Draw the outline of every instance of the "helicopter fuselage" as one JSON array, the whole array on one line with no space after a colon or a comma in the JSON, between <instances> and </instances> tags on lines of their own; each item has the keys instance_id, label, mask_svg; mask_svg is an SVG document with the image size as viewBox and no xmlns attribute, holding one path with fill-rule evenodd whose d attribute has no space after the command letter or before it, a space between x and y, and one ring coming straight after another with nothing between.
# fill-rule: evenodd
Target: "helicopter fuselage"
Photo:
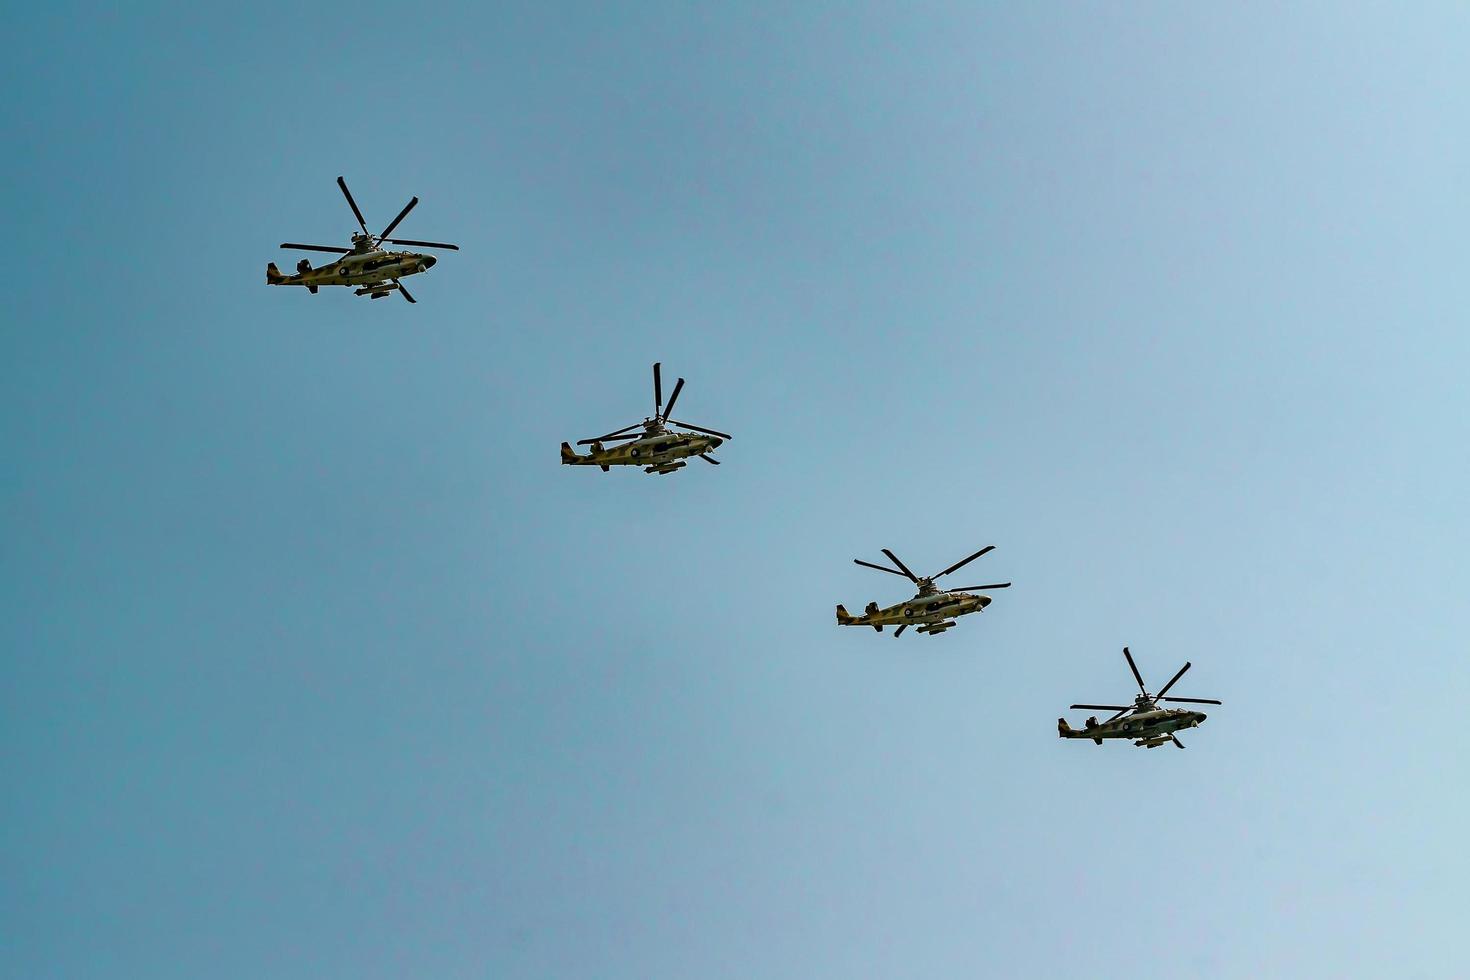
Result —
<instances>
[{"instance_id":1,"label":"helicopter fuselage","mask_svg":"<svg viewBox=\"0 0 1470 980\"><path fill-rule=\"evenodd\" d=\"M1072 729L1064 719L1059 719L1059 736L1065 738L1091 739L1099 742L1104 739L1131 739L1141 746L1152 747L1170 741L1169 736L1175 732L1196 727L1206 719L1206 713L1185 709L1164 709L1155 707L1145 710L1135 710L1115 720L1099 723L1092 720L1082 730Z\"/></svg>"},{"instance_id":2,"label":"helicopter fuselage","mask_svg":"<svg viewBox=\"0 0 1470 980\"><path fill-rule=\"evenodd\" d=\"M665 474L683 467L687 458L706 454L718 448L725 441L720 437L676 430L668 430L609 447L595 442L586 456L579 455L566 442L561 445L561 460L563 464L600 466L605 470L614 465L633 465L645 467L645 472Z\"/></svg>"},{"instance_id":3,"label":"helicopter fuselage","mask_svg":"<svg viewBox=\"0 0 1470 980\"><path fill-rule=\"evenodd\" d=\"M956 617L982 611L993 601L990 596L963 592L938 591L880 609L876 603L870 603L862 616L850 615L841 604L836 608L839 625L881 628L885 625L939 627L922 630L931 633L944 632Z\"/></svg>"},{"instance_id":4,"label":"helicopter fuselage","mask_svg":"<svg viewBox=\"0 0 1470 980\"><path fill-rule=\"evenodd\" d=\"M304 261L297 274L283 275L272 262L267 268L267 284L272 285L303 286L313 289L322 286L361 286L360 293L375 292L370 287L381 286L386 290L393 289L392 281L427 271L437 262L436 256L406 251L375 250L351 253L334 262L318 268L310 268Z\"/></svg>"}]
</instances>

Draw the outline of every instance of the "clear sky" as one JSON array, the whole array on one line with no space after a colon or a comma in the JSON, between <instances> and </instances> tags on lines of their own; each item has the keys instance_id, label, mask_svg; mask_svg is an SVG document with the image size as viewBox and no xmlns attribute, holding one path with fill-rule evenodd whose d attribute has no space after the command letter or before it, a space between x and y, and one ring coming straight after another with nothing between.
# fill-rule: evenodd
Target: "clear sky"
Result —
<instances>
[{"instance_id":1,"label":"clear sky","mask_svg":"<svg viewBox=\"0 0 1470 980\"><path fill-rule=\"evenodd\" d=\"M1466 975L1467 772L1467 206L1470 14L1462 4L562 4L18 5L8 11L3 126L9 275L0 347L0 977L443 978L1453 977ZM341 173L375 227L421 196L399 234L463 244L410 284L420 304L265 287L279 241L344 242L355 224L332 181ZM556 445L631 423L649 410L652 361L687 380L678 415L735 434L722 460L662 478L558 466ZM934 571L989 543L967 581L1015 581L986 613L937 638L837 628L832 606L903 599L905 583L852 565L889 546L917 570ZM1058 740L1067 704L1128 697L1125 643L1155 685L1192 660L1175 693L1224 700L1181 752Z\"/></svg>"}]
</instances>

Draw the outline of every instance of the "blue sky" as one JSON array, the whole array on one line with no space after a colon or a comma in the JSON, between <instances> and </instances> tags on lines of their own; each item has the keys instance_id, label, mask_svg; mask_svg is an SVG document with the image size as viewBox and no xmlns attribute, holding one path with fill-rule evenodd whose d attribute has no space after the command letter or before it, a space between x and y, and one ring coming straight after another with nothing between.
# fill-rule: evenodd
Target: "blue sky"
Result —
<instances>
[{"instance_id":1,"label":"blue sky","mask_svg":"<svg viewBox=\"0 0 1470 980\"><path fill-rule=\"evenodd\" d=\"M1467 587L1465 316L1470 16L1461 5L733 5L536 5L46 8L14 11L3 118L13 263L0 346L0 754L0 977L1133 977L1139 969L1215 977L1463 976ZM418 194L401 234L462 244L411 284L419 305L264 287L279 241L344 242L354 223L332 180L341 173L377 227ZM735 434L723 461L660 478L559 467L555 445L624 425L646 412L652 361L687 379L679 415ZM902 582L851 565L889 546L916 569L937 570L987 543L975 581L1014 580L987 612L939 638L837 629L832 605L902 599ZM1127 696L1126 643L1154 684L1193 661L1176 693L1224 700L1180 752L1058 741L1054 721L1069 703Z\"/></svg>"}]
</instances>

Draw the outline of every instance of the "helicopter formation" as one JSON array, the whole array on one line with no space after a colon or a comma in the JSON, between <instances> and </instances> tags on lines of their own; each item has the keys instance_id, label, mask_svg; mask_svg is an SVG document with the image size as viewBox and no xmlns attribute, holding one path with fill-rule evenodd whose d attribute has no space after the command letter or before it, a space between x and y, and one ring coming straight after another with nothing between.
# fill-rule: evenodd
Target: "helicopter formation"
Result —
<instances>
[{"instance_id":1,"label":"helicopter formation","mask_svg":"<svg viewBox=\"0 0 1470 980\"><path fill-rule=\"evenodd\" d=\"M274 262L267 263L267 285L302 286L315 295L323 285L353 287L356 295L379 299L396 292L411 304L417 302L400 280L429 271L438 260L428 253L383 250L385 244L458 251L458 245L389 237L420 200L415 195L381 233L372 234L342 175L336 181L361 230L351 234L351 248L283 242L281 248L338 254L343 257L315 269L306 258L299 261L295 275L282 274ZM692 457L717 466L721 463L709 454L734 438L729 434L670 417L686 381L679 376L668 401L664 404L660 363L653 364L655 413L649 417L600 436L578 440L577 445L590 447L586 455L578 454L567 441L560 444L560 458L563 465L596 466L606 473L614 466L640 466L646 474L668 475L684 468ZM919 578L888 548L881 549L893 567L853 558L856 565L907 578L917 589L912 597L885 607L871 600L860 615L853 615L840 603L835 606L838 626L868 626L878 632L891 625L897 638L912 625L917 633L937 636L955 627L960 617L982 612L993 603L986 591L1010 588L1011 582L940 588L935 582L994 550L991 544L932 575ZM1218 700L1165 696L1192 665L1189 661L1155 695L1148 692L1128 647L1123 652L1140 692L1131 705L1073 704L1071 710L1108 710L1116 713L1102 722L1090 716L1081 729L1073 729L1064 717L1058 719L1058 735L1064 739L1089 739L1099 746L1106 740L1131 740L1136 747L1153 748L1170 743L1183 750L1176 732L1197 727L1208 717L1196 709L1160 707L1161 702L1220 705Z\"/></svg>"}]
</instances>

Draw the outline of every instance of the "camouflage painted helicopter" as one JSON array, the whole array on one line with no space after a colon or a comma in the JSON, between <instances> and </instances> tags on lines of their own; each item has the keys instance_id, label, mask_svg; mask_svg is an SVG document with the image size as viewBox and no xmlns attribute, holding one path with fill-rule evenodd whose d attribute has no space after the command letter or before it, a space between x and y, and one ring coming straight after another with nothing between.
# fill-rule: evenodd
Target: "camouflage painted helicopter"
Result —
<instances>
[{"instance_id":1,"label":"camouflage painted helicopter","mask_svg":"<svg viewBox=\"0 0 1470 980\"><path fill-rule=\"evenodd\" d=\"M346 248L282 242L281 248L342 254L343 258L314 270L307 258L299 261L296 275L283 275L273 261L267 265L267 285L304 286L314 295L321 286L352 286L358 296L368 295L373 299L383 298L396 290L410 303L417 302L399 280L426 271L437 262L435 256L408 251L385 251L380 248L383 243L458 250L458 246L452 244L393 239L388 237L419 200L415 195L380 235L369 234L364 218L341 175L337 181L362 231L351 236L352 248Z\"/></svg>"},{"instance_id":2,"label":"camouflage painted helicopter","mask_svg":"<svg viewBox=\"0 0 1470 980\"><path fill-rule=\"evenodd\" d=\"M1104 739L1131 739L1135 746L1152 748L1171 742L1182 750L1184 746L1173 733L1179 730L1196 727L1206 719L1206 714L1195 710L1157 707L1163 701L1196 704L1222 704L1220 700L1165 697L1166 692L1191 668L1188 661L1157 694L1149 694L1127 647L1123 652L1141 691L1131 706L1088 704L1072 704L1071 709L1116 710L1116 714L1102 722L1091 716L1082 730L1071 729L1064 717L1058 720L1059 735L1063 738L1091 739L1099 746Z\"/></svg>"},{"instance_id":3,"label":"camouflage painted helicopter","mask_svg":"<svg viewBox=\"0 0 1470 980\"><path fill-rule=\"evenodd\" d=\"M988 546L933 576L918 578L888 548L882 551L896 566L898 570L856 559L855 564L909 578L918 588L918 593L912 599L881 609L876 602L869 602L862 616L852 616L840 603L836 608L837 622L845 626L870 626L880 633L884 625L897 625L896 637L911 625L916 625L918 632L936 635L956 625L954 617L982 611L992 602L990 596L970 594L977 590L1008 588L1011 582L940 590L935 584L935 580L958 569L993 550L995 546Z\"/></svg>"},{"instance_id":4,"label":"camouflage painted helicopter","mask_svg":"<svg viewBox=\"0 0 1470 980\"><path fill-rule=\"evenodd\" d=\"M566 441L561 444L561 463L572 465L596 465L606 472L614 465L643 465L645 473L667 474L685 466L688 457L697 457L716 466L720 463L708 454L733 436L669 418L685 381L679 377L666 407L662 400L660 362L653 365L655 404L655 415L606 435L577 442L592 447L587 456L578 455ZM603 443L630 440L622 445L607 447ZM670 425L693 431L669 429Z\"/></svg>"}]
</instances>

